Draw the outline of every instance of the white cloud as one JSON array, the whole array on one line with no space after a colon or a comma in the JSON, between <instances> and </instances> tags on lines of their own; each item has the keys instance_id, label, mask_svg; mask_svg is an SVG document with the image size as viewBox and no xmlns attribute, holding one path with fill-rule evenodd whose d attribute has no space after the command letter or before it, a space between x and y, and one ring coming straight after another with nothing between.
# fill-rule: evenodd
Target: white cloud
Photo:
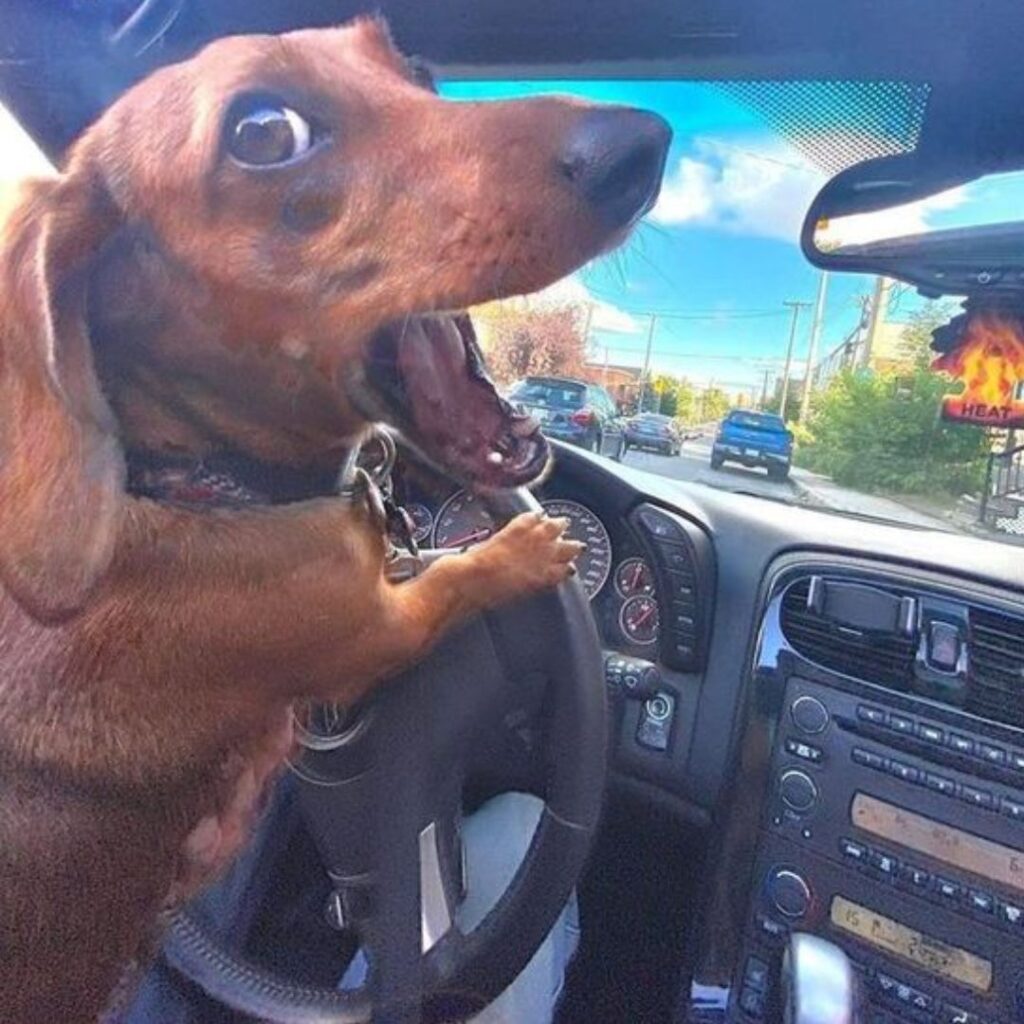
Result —
<instances>
[{"instance_id":1,"label":"white cloud","mask_svg":"<svg viewBox=\"0 0 1024 1024\"><path fill-rule=\"evenodd\" d=\"M667 177L657 204L650 215L655 222L673 226L692 224L732 233L780 239L796 244L806 211L827 177L786 144L767 139L741 140L736 143L705 137L694 139L693 155L683 157ZM963 202L964 189L958 188L898 208L836 220L830 227L830 235L841 231L842 243L852 243L919 232L927 228L930 213L951 209Z\"/></svg>"},{"instance_id":2,"label":"white cloud","mask_svg":"<svg viewBox=\"0 0 1024 1024\"><path fill-rule=\"evenodd\" d=\"M650 215L653 221L667 225L692 224L730 232L796 241L803 218L812 198L825 180L821 172L803 162L791 151L776 144L741 148L710 138L696 138L694 142L694 156L684 156L667 177L657 204Z\"/></svg>"},{"instance_id":3,"label":"white cloud","mask_svg":"<svg viewBox=\"0 0 1024 1024\"><path fill-rule=\"evenodd\" d=\"M530 301L538 306L570 304L592 304L591 330L622 334L634 334L640 329L637 322L630 314L611 303L597 298L592 294L579 276L574 274L560 280L530 297Z\"/></svg>"}]
</instances>

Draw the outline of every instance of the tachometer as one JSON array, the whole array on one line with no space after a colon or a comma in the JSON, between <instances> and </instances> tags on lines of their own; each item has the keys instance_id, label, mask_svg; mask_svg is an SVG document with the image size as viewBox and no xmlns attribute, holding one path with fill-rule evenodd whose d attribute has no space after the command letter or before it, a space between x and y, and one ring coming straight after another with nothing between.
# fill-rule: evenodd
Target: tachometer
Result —
<instances>
[{"instance_id":1,"label":"tachometer","mask_svg":"<svg viewBox=\"0 0 1024 1024\"><path fill-rule=\"evenodd\" d=\"M480 497L464 490L459 490L444 502L437 515L434 528L434 546L438 548L463 548L485 540L496 531L495 523Z\"/></svg>"},{"instance_id":2,"label":"tachometer","mask_svg":"<svg viewBox=\"0 0 1024 1024\"><path fill-rule=\"evenodd\" d=\"M619 621L622 631L631 642L640 645L652 644L657 640L659 625L659 613L657 601L652 596L640 595L629 598L620 609Z\"/></svg>"},{"instance_id":3,"label":"tachometer","mask_svg":"<svg viewBox=\"0 0 1024 1024\"><path fill-rule=\"evenodd\" d=\"M584 505L574 501L555 499L542 502L543 509L552 517L566 517L571 521L566 533L569 538L587 543L587 549L577 560L576 565L580 580L588 598L593 599L605 584L610 573L612 556L611 541L607 530L597 515Z\"/></svg>"},{"instance_id":4,"label":"tachometer","mask_svg":"<svg viewBox=\"0 0 1024 1024\"><path fill-rule=\"evenodd\" d=\"M424 504L417 502L410 502L404 506L413 523L413 538L418 543L422 543L430 536L434 523L434 518L430 509Z\"/></svg>"},{"instance_id":5,"label":"tachometer","mask_svg":"<svg viewBox=\"0 0 1024 1024\"><path fill-rule=\"evenodd\" d=\"M655 580L653 572L649 564L641 558L628 558L620 563L616 570L615 577L615 589L623 599L639 594L650 595L655 592Z\"/></svg>"}]
</instances>

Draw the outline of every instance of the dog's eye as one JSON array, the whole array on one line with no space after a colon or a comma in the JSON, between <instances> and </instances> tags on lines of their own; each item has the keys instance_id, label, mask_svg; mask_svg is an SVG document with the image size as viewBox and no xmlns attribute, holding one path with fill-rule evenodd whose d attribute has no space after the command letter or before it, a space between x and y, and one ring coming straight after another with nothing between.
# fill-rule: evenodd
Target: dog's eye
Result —
<instances>
[{"instance_id":1,"label":"dog's eye","mask_svg":"<svg viewBox=\"0 0 1024 1024\"><path fill-rule=\"evenodd\" d=\"M236 117L229 126L227 141L228 151L235 160L246 166L265 167L288 163L300 157L310 149L313 141L313 132L308 122L294 110L284 105L265 103L253 107Z\"/></svg>"}]
</instances>

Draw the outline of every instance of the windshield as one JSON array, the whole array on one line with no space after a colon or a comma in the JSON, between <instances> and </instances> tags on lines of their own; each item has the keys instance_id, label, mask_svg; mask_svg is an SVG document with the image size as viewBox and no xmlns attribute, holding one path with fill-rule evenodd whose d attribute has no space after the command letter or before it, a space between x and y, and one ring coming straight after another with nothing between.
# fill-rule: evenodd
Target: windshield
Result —
<instances>
[{"instance_id":1,"label":"windshield","mask_svg":"<svg viewBox=\"0 0 1024 1024\"><path fill-rule=\"evenodd\" d=\"M527 300L492 304L473 311L488 360L499 381L527 374L534 366L583 378L606 388L624 415L653 412L672 417L687 436L679 456L631 449L626 464L684 483L745 492L828 511L944 530L980 531L1001 540L1018 541L1024 530L1024 501L1012 481L1024 480L1024 454L1011 432L942 420L943 399L964 385L932 367L931 333L959 310L953 301L927 301L906 286L862 275L822 275L805 260L798 243L801 222L815 194L833 173L864 158L913 149L927 99L927 87L891 83L793 83L571 80L558 82L447 82L441 90L463 101L557 92L654 109L672 124L674 137L661 198L624 247ZM938 227L953 223L972 186L964 185L900 210L900 226ZM888 214L864 214L864 230L889 231ZM985 182L984 203L998 206L997 183Z\"/></svg>"}]
</instances>

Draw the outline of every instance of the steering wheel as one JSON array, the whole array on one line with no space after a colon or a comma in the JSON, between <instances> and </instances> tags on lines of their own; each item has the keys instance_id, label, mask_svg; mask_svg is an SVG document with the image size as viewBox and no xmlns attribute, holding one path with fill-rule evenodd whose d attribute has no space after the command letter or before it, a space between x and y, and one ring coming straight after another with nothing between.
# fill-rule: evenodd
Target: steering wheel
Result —
<instances>
[{"instance_id":1,"label":"steering wheel","mask_svg":"<svg viewBox=\"0 0 1024 1024\"><path fill-rule=\"evenodd\" d=\"M306 752L297 767L298 809L334 882L339 915L357 928L371 967L366 984L355 990L341 990L288 982L237 955L213 917L205 897L175 914L163 952L170 964L223 1004L274 1024L404 1024L434 1019L461 1020L496 998L522 971L557 920L580 875L598 822L606 772L606 701L599 644L589 604L578 582L573 578L559 588L476 619L446 639L422 663L380 688L337 739ZM455 922L461 884L459 826L466 755L476 737L504 721L529 680L545 680L542 752L547 769L545 805L525 857L505 892L476 926L464 933ZM497 521L541 506L526 490L487 497L488 508Z\"/></svg>"}]
</instances>

